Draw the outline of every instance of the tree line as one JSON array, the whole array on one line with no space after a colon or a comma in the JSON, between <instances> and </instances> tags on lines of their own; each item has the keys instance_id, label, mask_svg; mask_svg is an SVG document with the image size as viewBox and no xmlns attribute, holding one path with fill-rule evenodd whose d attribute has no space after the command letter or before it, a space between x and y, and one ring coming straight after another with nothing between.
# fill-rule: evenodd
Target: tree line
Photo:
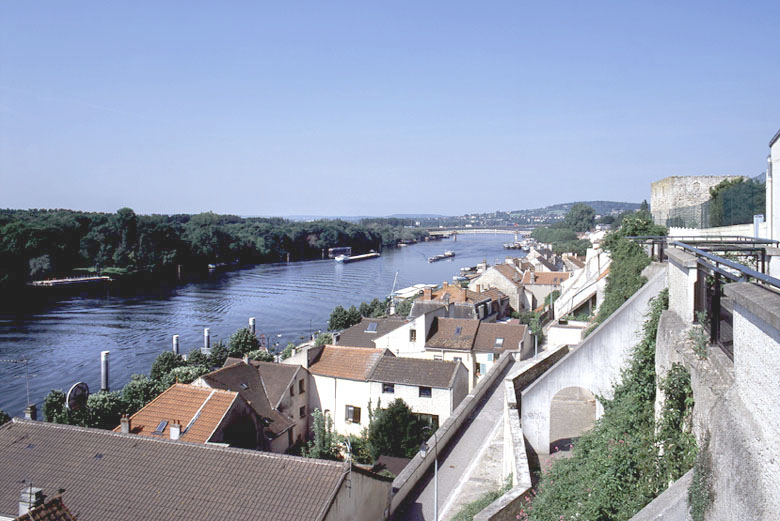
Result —
<instances>
[{"instance_id":1,"label":"tree line","mask_svg":"<svg viewBox=\"0 0 780 521\"><path fill-rule=\"evenodd\" d=\"M323 249L339 246L350 246L356 254L394 246L401 240L421 240L428 232L408 227L410 223L400 219L372 219L356 223L339 220L323 220L300 222L277 218L243 218L233 215L220 215L209 212L193 215L139 215L129 208L123 208L114 213L98 213L67 210L0 210L0 289L18 286L32 280L69 274L74 270L83 269L111 274L172 272L180 265L187 270L200 270L213 263L263 263L290 260L322 259Z\"/></svg>"}]
</instances>

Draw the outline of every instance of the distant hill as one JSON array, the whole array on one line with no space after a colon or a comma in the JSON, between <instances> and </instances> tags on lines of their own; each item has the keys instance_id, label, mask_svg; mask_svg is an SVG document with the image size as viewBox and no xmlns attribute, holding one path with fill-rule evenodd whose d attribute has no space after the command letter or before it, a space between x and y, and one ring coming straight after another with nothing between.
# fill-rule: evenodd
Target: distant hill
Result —
<instances>
[{"instance_id":1,"label":"distant hill","mask_svg":"<svg viewBox=\"0 0 780 521\"><path fill-rule=\"evenodd\" d=\"M595 210L596 214L602 215L615 214L627 211L634 211L640 209L640 203L621 202L609 201L582 201L580 202L591 207ZM513 215L527 215L556 214L561 215L567 213L572 206L579 202L571 202L569 203L562 203L542 208L523 210L515 210L509 213Z\"/></svg>"}]
</instances>

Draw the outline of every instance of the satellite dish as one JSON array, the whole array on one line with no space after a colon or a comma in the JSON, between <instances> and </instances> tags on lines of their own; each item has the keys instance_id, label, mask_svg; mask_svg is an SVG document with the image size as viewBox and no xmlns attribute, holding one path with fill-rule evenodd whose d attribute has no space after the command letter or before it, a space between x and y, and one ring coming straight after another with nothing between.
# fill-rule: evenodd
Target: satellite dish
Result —
<instances>
[{"instance_id":1,"label":"satellite dish","mask_svg":"<svg viewBox=\"0 0 780 521\"><path fill-rule=\"evenodd\" d=\"M69 410L77 411L85 406L89 395L89 389L87 384L83 382L78 382L72 386L68 392L66 398L66 405Z\"/></svg>"}]
</instances>

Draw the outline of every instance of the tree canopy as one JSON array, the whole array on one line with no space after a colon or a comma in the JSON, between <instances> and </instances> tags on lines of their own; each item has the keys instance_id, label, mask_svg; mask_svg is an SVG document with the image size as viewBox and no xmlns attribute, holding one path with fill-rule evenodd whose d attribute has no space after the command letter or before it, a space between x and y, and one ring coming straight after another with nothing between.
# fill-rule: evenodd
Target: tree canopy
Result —
<instances>
[{"instance_id":1,"label":"tree canopy","mask_svg":"<svg viewBox=\"0 0 780 521\"><path fill-rule=\"evenodd\" d=\"M575 203L565 216L564 221L567 227L577 232L582 232L589 231L594 226L595 220L595 210L591 207L582 203Z\"/></svg>"}]
</instances>

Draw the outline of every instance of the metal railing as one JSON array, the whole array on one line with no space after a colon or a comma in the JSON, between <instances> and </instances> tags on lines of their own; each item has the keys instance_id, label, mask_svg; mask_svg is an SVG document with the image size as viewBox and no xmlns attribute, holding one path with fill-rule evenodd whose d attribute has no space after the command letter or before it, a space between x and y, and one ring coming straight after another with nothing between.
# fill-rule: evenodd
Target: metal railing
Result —
<instances>
[{"instance_id":1,"label":"metal railing","mask_svg":"<svg viewBox=\"0 0 780 521\"><path fill-rule=\"evenodd\" d=\"M780 291L780 279L767 275L766 246L775 247L779 241L739 236L707 237L678 237L640 236L631 238L649 247L651 256L660 261L667 259L665 252L669 247L678 248L694 256L697 263L697 278L694 288L694 321L700 323L709 334L711 344L718 345L733 361L733 305L730 298L726 297L723 292L724 285L730 282L754 282L775 291ZM753 258L757 269L717 255L713 251L739 255Z\"/></svg>"}]
</instances>

